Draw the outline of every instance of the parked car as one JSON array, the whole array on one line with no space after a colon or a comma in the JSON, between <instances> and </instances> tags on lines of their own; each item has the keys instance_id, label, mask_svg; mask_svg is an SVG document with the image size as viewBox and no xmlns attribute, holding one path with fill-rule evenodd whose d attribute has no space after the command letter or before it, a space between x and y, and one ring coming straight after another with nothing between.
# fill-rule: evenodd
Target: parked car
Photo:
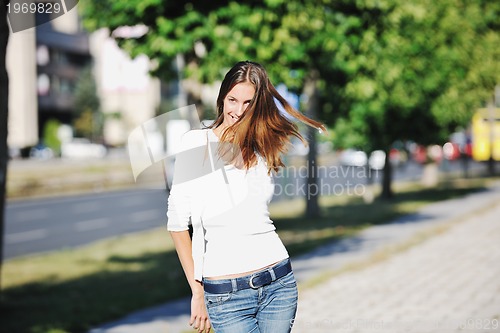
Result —
<instances>
[{"instance_id":1,"label":"parked car","mask_svg":"<svg viewBox=\"0 0 500 333\"><path fill-rule=\"evenodd\" d=\"M443 146L443 155L445 159L450 160L455 160L459 158L460 158L461 154L460 152L459 145L455 143L450 142L446 142Z\"/></svg>"},{"instance_id":2,"label":"parked car","mask_svg":"<svg viewBox=\"0 0 500 333\"><path fill-rule=\"evenodd\" d=\"M361 167L366 165L368 161L367 155L364 151L353 149L346 149L340 153L339 159L341 165L346 166Z\"/></svg>"},{"instance_id":3,"label":"parked car","mask_svg":"<svg viewBox=\"0 0 500 333\"><path fill-rule=\"evenodd\" d=\"M54 157L54 153L52 149L48 147L44 144L40 143L35 146L31 148L29 154L30 158L38 159L43 160L49 159Z\"/></svg>"},{"instance_id":4,"label":"parked car","mask_svg":"<svg viewBox=\"0 0 500 333\"><path fill-rule=\"evenodd\" d=\"M375 170L381 170L384 168L385 164L386 153L382 150L374 150L370 155L368 162L370 169Z\"/></svg>"},{"instance_id":5,"label":"parked car","mask_svg":"<svg viewBox=\"0 0 500 333\"><path fill-rule=\"evenodd\" d=\"M92 143L88 139L84 139L75 138L71 142L63 143L61 147L61 158L102 158L106 155L107 151L104 145Z\"/></svg>"},{"instance_id":6,"label":"parked car","mask_svg":"<svg viewBox=\"0 0 500 333\"><path fill-rule=\"evenodd\" d=\"M381 170L384 168L385 164L386 153L382 150L376 150L371 153L369 158L368 163L371 169L376 170ZM394 148L392 148L389 153L389 158L390 162L393 167L397 167L407 162L407 155L405 151Z\"/></svg>"}]
</instances>

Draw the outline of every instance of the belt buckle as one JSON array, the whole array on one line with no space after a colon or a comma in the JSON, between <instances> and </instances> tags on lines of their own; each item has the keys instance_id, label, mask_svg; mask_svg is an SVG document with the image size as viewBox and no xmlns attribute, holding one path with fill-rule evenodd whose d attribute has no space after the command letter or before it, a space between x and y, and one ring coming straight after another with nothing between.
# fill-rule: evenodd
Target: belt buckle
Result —
<instances>
[{"instance_id":1,"label":"belt buckle","mask_svg":"<svg viewBox=\"0 0 500 333\"><path fill-rule=\"evenodd\" d=\"M260 274L252 274L249 281L249 285L252 289L256 289L259 287L256 287L253 283L253 279L257 277Z\"/></svg>"}]
</instances>

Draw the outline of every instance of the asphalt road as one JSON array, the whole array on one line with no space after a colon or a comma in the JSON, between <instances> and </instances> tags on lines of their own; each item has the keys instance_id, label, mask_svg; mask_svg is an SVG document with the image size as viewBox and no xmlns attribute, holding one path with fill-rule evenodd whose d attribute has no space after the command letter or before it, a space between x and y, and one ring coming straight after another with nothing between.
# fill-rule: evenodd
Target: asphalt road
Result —
<instances>
[{"instance_id":1,"label":"asphalt road","mask_svg":"<svg viewBox=\"0 0 500 333\"><path fill-rule=\"evenodd\" d=\"M84 245L94 241L124 234L165 226L166 222L166 209L167 191L159 189L137 189L133 190L44 199L35 199L7 202L4 247L4 259L8 259L31 254ZM369 182L367 172L362 168L332 166L319 170L319 192L324 195L338 195L348 193L360 194L363 185ZM276 178L275 202L290 196L304 196L305 186L304 169L288 168L287 173L283 173ZM420 179L423 167L409 162L405 167L394 169L393 181ZM372 172L372 182L380 182L381 172ZM459 170L459 163L450 165L450 170ZM471 169L477 169L481 165L475 165Z\"/></svg>"},{"instance_id":2,"label":"asphalt road","mask_svg":"<svg viewBox=\"0 0 500 333\"><path fill-rule=\"evenodd\" d=\"M6 220L4 246L4 259L30 254L83 245L97 240L119 235L164 226L166 222L166 190L130 190L124 191L45 199L27 200L6 203Z\"/></svg>"}]
</instances>

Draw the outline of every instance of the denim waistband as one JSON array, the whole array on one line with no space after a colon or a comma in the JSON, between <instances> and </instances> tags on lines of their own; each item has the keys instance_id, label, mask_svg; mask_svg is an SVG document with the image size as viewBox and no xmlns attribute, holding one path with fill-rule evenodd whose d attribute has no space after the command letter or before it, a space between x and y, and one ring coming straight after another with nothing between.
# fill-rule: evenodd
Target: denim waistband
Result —
<instances>
[{"instance_id":1,"label":"denim waistband","mask_svg":"<svg viewBox=\"0 0 500 333\"><path fill-rule=\"evenodd\" d=\"M241 277L231 279L211 280L203 279L203 284L205 292L216 294L227 293L249 288L256 289L268 284L286 275L292 271L290 259L288 258L272 266L251 274Z\"/></svg>"}]
</instances>

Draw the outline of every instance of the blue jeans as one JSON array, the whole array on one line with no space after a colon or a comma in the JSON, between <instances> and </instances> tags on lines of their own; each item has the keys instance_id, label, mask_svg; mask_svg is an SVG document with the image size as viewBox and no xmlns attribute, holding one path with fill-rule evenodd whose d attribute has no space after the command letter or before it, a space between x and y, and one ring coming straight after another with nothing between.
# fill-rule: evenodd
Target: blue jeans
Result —
<instances>
[{"instance_id":1,"label":"blue jeans","mask_svg":"<svg viewBox=\"0 0 500 333\"><path fill-rule=\"evenodd\" d=\"M267 285L254 289L250 288L222 294L213 294L205 292L205 301L212 326L216 333L283 333L291 331L297 308L298 294L297 285L292 271L283 277ZM215 283L228 280L210 280L210 283Z\"/></svg>"}]
</instances>

